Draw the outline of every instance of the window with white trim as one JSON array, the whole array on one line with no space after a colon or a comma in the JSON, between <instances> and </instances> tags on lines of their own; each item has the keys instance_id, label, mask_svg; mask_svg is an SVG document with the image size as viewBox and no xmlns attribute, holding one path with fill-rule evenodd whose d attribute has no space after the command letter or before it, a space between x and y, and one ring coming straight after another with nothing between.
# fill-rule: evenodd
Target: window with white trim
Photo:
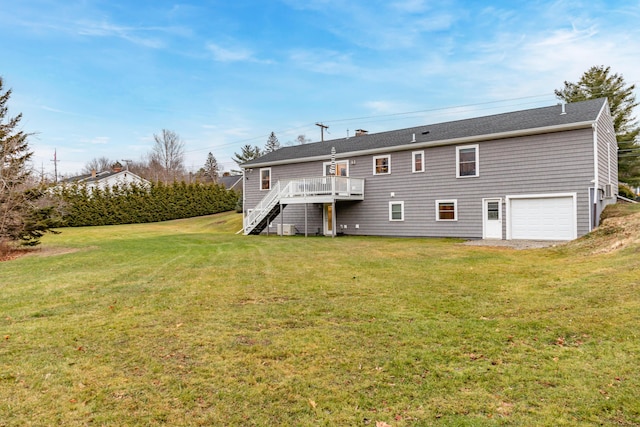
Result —
<instances>
[{"instance_id":1,"label":"window with white trim","mask_svg":"<svg viewBox=\"0 0 640 427\"><path fill-rule=\"evenodd\" d=\"M416 152L412 152L412 172L415 173L420 172L424 172L425 168L424 160L424 151L414 151Z\"/></svg>"},{"instance_id":2,"label":"window with white trim","mask_svg":"<svg viewBox=\"0 0 640 427\"><path fill-rule=\"evenodd\" d=\"M390 165L390 155L385 155L381 156L373 156L373 174L376 175L386 174L390 174L391 170Z\"/></svg>"},{"instance_id":3,"label":"window with white trim","mask_svg":"<svg viewBox=\"0 0 640 427\"><path fill-rule=\"evenodd\" d=\"M479 176L479 147L476 143L475 145L456 146L456 177L460 178L463 177L475 177Z\"/></svg>"},{"instance_id":4,"label":"window with white trim","mask_svg":"<svg viewBox=\"0 0 640 427\"><path fill-rule=\"evenodd\" d=\"M271 168L264 168L260 169L260 190L270 190L271 188Z\"/></svg>"},{"instance_id":5,"label":"window with white trim","mask_svg":"<svg viewBox=\"0 0 640 427\"><path fill-rule=\"evenodd\" d=\"M436 214L436 221L457 221L457 200L435 200Z\"/></svg>"},{"instance_id":6,"label":"window with white trim","mask_svg":"<svg viewBox=\"0 0 640 427\"><path fill-rule=\"evenodd\" d=\"M342 176L346 177L349 176L348 169L349 164L347 160L343 161L335 161L335 176ZM331 168L331 162L324 162L323 164L324 168L323 172L323 176L331 176L330 170Z\"/></svg>"},{"instance_id":7,"label":"window with white trim","mask_svg":"<svg viewBox=\"0 0 640 427\"><path fill-rule=\"evenodd\" d=\"M389 203L389 221L404 221L404 201L394 201Z\"/></svg>"}]
</instances>

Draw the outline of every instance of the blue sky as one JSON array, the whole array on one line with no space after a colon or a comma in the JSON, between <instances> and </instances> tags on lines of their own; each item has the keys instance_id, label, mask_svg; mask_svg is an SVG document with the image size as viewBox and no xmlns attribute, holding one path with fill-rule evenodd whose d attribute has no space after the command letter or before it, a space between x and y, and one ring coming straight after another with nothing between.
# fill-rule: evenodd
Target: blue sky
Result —
<instances>
[{"instance_id":1,"label":"blue sky","mask_svg":"<svg viewBox=\"0 0 640 427\"><path fill-rule=\"evenodd\" d=\"M557 103L552 92L566 80L575 81L592 65L608 65L629 83L640 83L640 1L542 1L312 0L202 0L169 1L159 0L21 0L0 8L0 73L7 87L13 89L9 112L23 114L23 129L35 133L30 141L35 167L53 173L53 152L57 150L59 172L72 175L95 157L139 160L153 147L153 135L165 128L177 132L185 143L187 168L196 170L204 164L208 151L213 153L226 171L236 167L231 158L246 142L262 147L273 130L283 145L302 134L316 142L321 136L316 121L330 125L326 139L345 137L359 127L374 132Z\"/></svg>"}]
</instances>

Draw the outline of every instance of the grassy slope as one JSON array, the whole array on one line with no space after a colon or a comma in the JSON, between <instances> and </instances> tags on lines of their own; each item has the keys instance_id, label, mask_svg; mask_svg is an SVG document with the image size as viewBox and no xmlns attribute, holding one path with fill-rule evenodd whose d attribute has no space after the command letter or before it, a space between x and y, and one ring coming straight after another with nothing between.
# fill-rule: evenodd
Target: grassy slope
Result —
<instances>
[{"instance_id":1,"label":"grassy slope","mask_svg":"<svg viewBox=\"0 0 640 427\"><path fill-rule=\"evenodd\" d=\"M68 229L44 240L42 253L0 264L0 425L375 425L378 420L391 425L640 425L639 331L640 309L639 246L597 256L578 245L530 251L460 246L453 240L370 238L282 238L233 235L241 223L237 214L221 215L156 224Z\"/></svg>"}]
</instances>

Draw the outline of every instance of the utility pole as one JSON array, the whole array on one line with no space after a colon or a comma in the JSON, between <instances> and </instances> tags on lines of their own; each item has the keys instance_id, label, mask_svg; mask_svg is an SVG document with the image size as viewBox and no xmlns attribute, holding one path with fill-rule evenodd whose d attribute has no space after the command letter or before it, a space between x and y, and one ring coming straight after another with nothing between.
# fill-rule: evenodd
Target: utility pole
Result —
<instances>
[{"instance_id":1,"label":"utility pole","mask_svg":"<svg viewBox=\"0 0 640 427\"><path fill-rule=\"evenodd\" d=\"M324 142L324 130L329 128L330 127L321 123L316 123L315 125L320 127L321 129L321 142Z\"/></svg>"},{"instance_id":2,"label":"utility pole","mask_svg":"<svg viewBox=\"0 0 640 427\"><path fill-rule=\"evenodd\" d=\"M57 184L58 173L57 172L57 162L58 164L59 160L57 160L57 149L54 149L54 158L50 161L54 162L54 183Z\"/></svg>"}]
</instances>

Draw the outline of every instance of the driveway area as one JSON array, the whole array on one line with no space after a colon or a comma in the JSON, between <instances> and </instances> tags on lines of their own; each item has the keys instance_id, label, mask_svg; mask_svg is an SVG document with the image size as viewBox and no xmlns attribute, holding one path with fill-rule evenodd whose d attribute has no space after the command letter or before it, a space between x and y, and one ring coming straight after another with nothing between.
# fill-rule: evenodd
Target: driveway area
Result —
<instances>
[{"instance_id":1,"label":"driveway area","mask_svg":"<svg viewBox=\"0 0 640 427\"><path fill-rule=\"evenodd\" d=\"M531 249L553 247L567 243L564 241L520 240L499 240L479 239L477 240L470 240L463 243L463 244L473 246L482 246L505 247L521 250L524 249Z\"/></svg>"}]
</instances>

